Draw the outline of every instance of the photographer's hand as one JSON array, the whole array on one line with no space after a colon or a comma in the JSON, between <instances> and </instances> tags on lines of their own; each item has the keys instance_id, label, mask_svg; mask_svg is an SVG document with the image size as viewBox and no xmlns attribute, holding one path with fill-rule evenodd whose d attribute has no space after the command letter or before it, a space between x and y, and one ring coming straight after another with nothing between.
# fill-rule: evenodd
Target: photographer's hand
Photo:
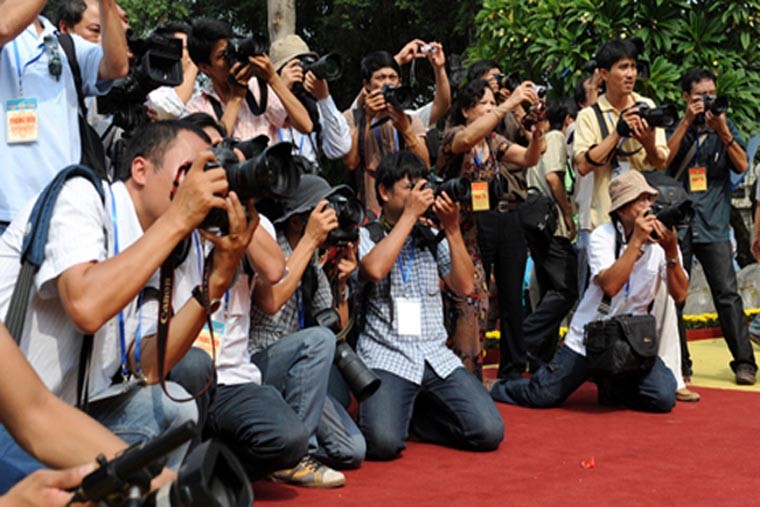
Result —
<instances>
[{"instance_id":1,"label":"photographer's hand","mask_svg":"<svg viewBox=\"0 0 760 507\"><path fill-rule=\"evenodd\" d=\"M337 272L338 288L342 290L345 286L352 273L356 270L358 265L357 256L357 246L350 242L342 251L337 266Z\"/></svg>"},{"instance_id":2,"label":"photographer's hand","mask_svg":"<svg viewBox=\"0 0 760 507\"><path fill-rule=\"evenodd\" d=\"M420 217L422 217L435 201L433 190L428 185L427 180L421 179L413 185L411 190L405 199L404 208L402 215L406 215L413 218L413 222L417 222Z\"/></svg>"},{"instance_id":3,"label":"photographer's hand","mask_svg":"<svg viewBox=\"0 0 760 507\"><path fill-rule=\"evenodd\" d=\"M434 51L428 53L427 57L431 64L435 68L441 68L445 67L446 60L442 45L437 42L431 42L429 45L433 47Z\"/></svg>"},{"instance_id":4,"label":"photographer's hand","mask_svg":"<svg viewBox=\"0 0 760 507\"><path fill-rule=\"evenodd\" d=\"M327 200L322 200L315 208L310 215L305 229L304 238L309 240L310 244L314 251L322 245L326 240L330 232L338 227L338 219L335 210L327 207L329 203Z\"/></svg>"},{"instance_id":5,"label":"photographer's hand","mask_svg":"<svg viewBox=\"0 0 760 507\"><path fill-rule=\"evenodd\" d=\"M448 234L460 229L460 205L452 200L444 191L434 200L433 209L443 230Z\"/></svg>"},{"instance_id":6,"label":"photographer's hand","mask_svg":"<svg viewBox=\"0 0 760 507\"><path fill-rule=\"evenodd\" d=\"M410 62L416 58L423 58L427 55L419 52L419 47L425 45L426 43L419 39L414 39L407 43L394 57L395 61L400 65L404 65Z\"/></svg>"},{"instance_id":7,"label":"photographer's hand","mask_svg":"<svg viewBox=\"0 0 760 507\"><path fill-rule=\"evenodd\" d=\"M304 89L312 95L318 100L325 100L329 95L329 89L327 81L323 79L319 79L310 71L306 73L304 80Z\"/></svg>"},{"instance_id":8,"label":"photographer's hand","mask_svg":"<svg viewBox=\"0 0 760 507\"><path fill-rule=\"evenodd\" d=\"M221 167L205 170L206 163L215 162L215 157L211 151L202 151L194 161L179 185L166 214L168 220L173 221L187 235L201 223L213 208L226 208L224 196L229 189L225 171Z\"/></svg>"},{"instance_id":9,"label":"photographer's hand","mask_svg":"<svg viewBox=\"0 0 760 507\"><path fill-rule=\"evenodd\" d=\"M370 92L365 96L364 105L366 114L369 119L377 118L383 114L388 112L388 106L380 88Z\"/></svg>"},{"instance_id":10,"label":"photographer's hand","mask_svg":"<svg viewBox=\"0 0 760 507\"><path fill-rule=\"evenodd\" d=\"M230 73L228 78L229 86L230 99L235 99L242 100L245 96L248 90L248 83L253 75L253 70L250 64L243 65L237 61L230 69Z\"/></svg>"},{"instance_id":11,"label":"photographer's hand","mask_svg":"<svg viewBox=\"0 0 760 507\"><path fill-rule=\"evenodd\" d=\"M503 113L516 110L521 106L523 102L527 102L532 105L538 102L538 97L536 93L533 89L533 83L529 81L525 81L516 88L505 101L501 103L498 107Z\"/></svg>"},{"instance_id":12,"label":"photographer's hand","mask_svg":"<svg viewBox=\"0 0 760 507\"><path fill-rule=\"evenodd\" d=\"M68 490L77 487L88 474L95 470L95 464L89 464L81 467L58 471L48 470L39 470L28 476L8 491L6 495L0 497L0 507L65 507L74 494Z\"/></svg>"},{"instance_id":13,"label":"photographer's hand","mask_svg":"<svg viewBox=\"0 0 760 507\"><path fill-rule=\"evenodd\" d=\"M263 80L269 84L278 76L269 57L266 54L249 57L249 63L252 69L253 75Z\"/></svg>"},{"instance_id":14,"label":"photographer's hand","mask_svg":"<svg viewBox=\"0 0 760 507\"><path fill-rule=\"evenodd\" d=\"M690 101L686 108L686 110L683 118L683 122L687 128L688 127L691 126L700 114L704 114L705 110L703 101L700 97L696 97Z\"/></svg>"},{"instance_id":15,"label":"photographer's hand","mask_svg":"<svg viewBox=\"0 0 760 507\"><path fill-rule=\"evenodd\" d=\"M285 85L292 91L294 84L304 82L304 76L303 69L300 64L300 60L296 59L293 59L284 66L280 72L280 77Z\"/></svg>"}]
</instances>

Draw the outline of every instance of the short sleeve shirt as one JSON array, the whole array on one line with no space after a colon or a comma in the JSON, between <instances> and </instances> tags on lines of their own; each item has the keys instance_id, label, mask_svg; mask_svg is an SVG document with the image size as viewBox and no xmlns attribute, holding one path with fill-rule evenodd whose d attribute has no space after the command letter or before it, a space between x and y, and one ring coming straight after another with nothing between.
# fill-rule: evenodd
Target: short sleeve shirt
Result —
<instances>
[{"instance_id":1,"label":"short sleeve shirt","mask_svg":"<svg viewBox=\"0 0 760 507\"><path fill-rule=\"evenodd\" d=\"M632 138L626 138L621 148L627 152L637 151L632 156L618 156L621 167L613 170L610 163L602 167L594 168L593 190L591 195L590 212L591 228L595 227L610 220L609 213L611 203L608 190L609 184L612 178L629 165L631 169L642 171L656 170L648 160L646 152L638 141ZM597 116L592 107L587 107L579 112L576 122L574 145L573 151L576 157L581 156L595 145L603 141L602 133ZM621 113L611 105L604 94L598 98L598 103L609 132L614 132ZM665 133L662 128L655 128L655 142L657 150L662 152L666 157L669 153ZM647 103L651 107L655 107L654 102L633 92L633 100Z\"/></svg>"},{"instance_id":2,"label":"short sleeve shirt","mask_svg":"<svg viewBox=\"0 0 760 507\"><path fill-rule=\"evenodd\" d=\"M541 157L537 166L529 168L527 172L527 182L529 186L535 186L540 190L542 194L550 198L554 201L558 214L557 229L554 236L568 237L569 233L567 226L563 217L562 211L557 203L546 179L548 174L553 173L558 173L563 185L565 172L568 158L564 140L564 136L560 130L552 130L544 135L546 142L546 151Z\"/></svg>"}]
</instances>

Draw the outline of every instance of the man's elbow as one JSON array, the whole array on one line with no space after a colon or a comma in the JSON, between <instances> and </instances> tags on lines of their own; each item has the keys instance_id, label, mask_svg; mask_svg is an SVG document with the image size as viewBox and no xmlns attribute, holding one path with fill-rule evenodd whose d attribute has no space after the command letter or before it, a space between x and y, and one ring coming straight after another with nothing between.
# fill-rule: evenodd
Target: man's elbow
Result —
<instances>
[{"instance_id":1,"label":"man's elbow","mask_svg":"<svg viewBox=\"0 0 760 507\"><path fill-rule=\"evenodd\" d=\"M99 314L98 308L88 301L84 300L78 301L70 301L66 308L69 317L77 329L81 331L85 334L94 334L108 321L105 317Z\"/></svg>"}]
</instances>

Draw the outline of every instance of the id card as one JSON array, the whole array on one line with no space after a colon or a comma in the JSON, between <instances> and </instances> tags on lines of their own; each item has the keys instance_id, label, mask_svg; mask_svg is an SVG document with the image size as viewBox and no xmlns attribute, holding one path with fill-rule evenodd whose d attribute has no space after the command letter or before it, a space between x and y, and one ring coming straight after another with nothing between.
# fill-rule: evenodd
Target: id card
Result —
<instances>
[{"instance_id":1,"label":"id card","mask_svg":"<svg viewBox=\"0 0 760 507\"><path fill-rule=\"evenodd\" d=\"M689 187L691 192L706 192L708 187L707 184L706 167L693 167L689 169Z\"/></svg>"},{"instance_id":2,"label":"id card","mask_svg":"<svg viewBox=\"0 0 760 507\"><path fill-rule=\"evenodd\" d=\"M485 211L490 210L490 206L488 188L488 182L472 182L471 187L472 205L473 211Z\"/></svg>"},{"instance_id":3,"label":"id card","mask_svg":"<svg viewBox=\"0 0 760 507\"><path fill-rule=\"evenodd\" d=\"M421 336L421 301L419 298L399 297L394 299L397 333L400 335L417 337Z\"/></svg>"},{"instance_id":4,"label":"id card","mask_svg":"<svg viewBox=\"0 0 760 507\"><path fill-rule=\"evenodd\" d=\"M38 137L39 124L38 113L38 102L36 98L21 98L15 99L7 100L5 104L6 120L6 129L7 135L6 140L8 144L26 143L37 141Z\"/></svg>"},{"instance_id":5,"label":"id card","mask_svg":"<svg viewBox=\"0 0 760 507\"><path fill-rule=\"evenodd\" d=\"M192 345L204 351L212 358L211 332L210 334L207 323L203 328ZM221 345L221 342L224 336L225 330L225 323L220 321L212 321L214 336L214 346L218 356Z\"/></svg>"}]
</instances>

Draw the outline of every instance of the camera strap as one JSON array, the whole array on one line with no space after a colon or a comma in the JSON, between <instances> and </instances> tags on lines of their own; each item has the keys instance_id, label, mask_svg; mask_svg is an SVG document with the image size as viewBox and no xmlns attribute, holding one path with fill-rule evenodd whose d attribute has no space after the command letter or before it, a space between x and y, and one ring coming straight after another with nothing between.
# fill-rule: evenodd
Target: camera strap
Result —
<instances>
[{"instance_id":1,"label":"camera strap","mask_svg":"<svg viewBox=\"0 0 760 507\"><path fill-rule=\"evenodd\" d=\"M172 298L174 279L174 271L177 265L178 250L183 242L177 248L163 263L160 270L159 305L159 314L157 334L157 349L158 373L162 389L167 397L176 402L187 402L195 400L206 393L212 386L215 380L216 372L216 363L215 340L213 334L213 325L208 306L209 298L208 277L210 272L213 256L213 251L208 254L204 261L204 269L201 286L202 293L205 304L206 323L209 329L212 352L212 369L205 385L198 393L193 394L188 398L179 399L172 396L166 388L166 374L165 367L166 355L171 319L173 317Z\"/></svg>"},{"instance_id":2,"label":"camera strap","mask_svg":"<svg viewBox=\"0 0 760 507\"><path fill-rule=\"evenodd\" d=\"M707 133L702 133L690 147L688 151L684 157L676 172L673 177L676 181L680 181L681 177L692 161L696 154L698 159L698 154L699 148L703 143L707 136Z\"/></svg>"}]
</instances>

